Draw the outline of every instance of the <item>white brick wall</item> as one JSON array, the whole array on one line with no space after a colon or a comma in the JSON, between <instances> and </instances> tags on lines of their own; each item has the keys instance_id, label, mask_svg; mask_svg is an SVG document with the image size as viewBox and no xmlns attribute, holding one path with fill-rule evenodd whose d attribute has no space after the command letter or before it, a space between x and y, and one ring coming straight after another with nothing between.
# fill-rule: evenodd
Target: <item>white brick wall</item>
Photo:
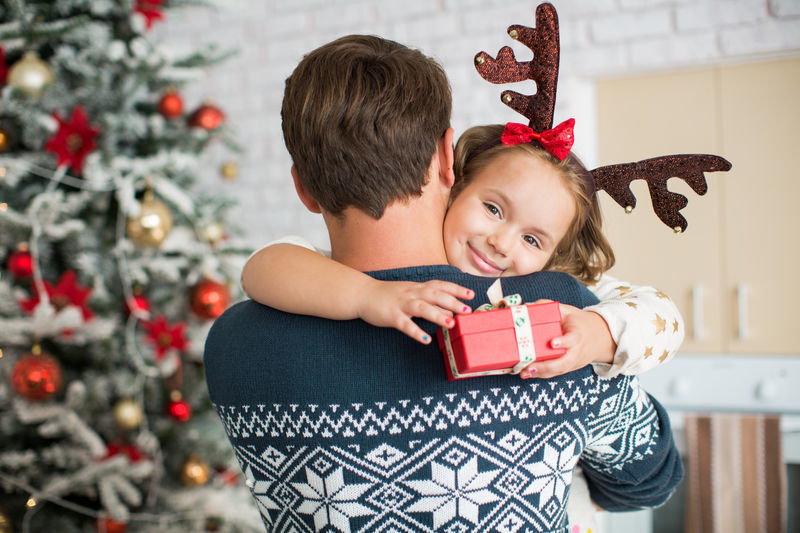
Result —
<instances>
[{"instance_id":1,"label":"white brick wall","mask_svg":"<svg viewBox=\"0 0 800 533\"><path fill-rule=\"evenodd\" d=\"M240 201L231 220L245 230L244 241L253 246L288 233L306 234L318 245L327 246L326 231L319 217L307 213L295 196L289 173L290 162L282 141L279 112L284 81L303 54L323 43L347 33L376 33L416 47L440 60L449 74L454 94L453 125L457 134L472 124L521 119L498 101L501 87L488 84L475 73L471 58L482 49L493 55L504 45L511 45L520 58L530 58L530 51L509 39L504 31L510 24L534 25L534 0L224 0L225 8L210 14L205 10L189 8L171 13L170 20L158 24L153 32L179 49L211 41L239 50L239 55L221 65L210 68L205 79L188 87L183 96L189 109L208 98L223 109L247 153L237 156L220 147L207 154L208 169L202 183ZM559 12L562 40L561 70L556 121L575 115L577 122L577 150L591 165L594 144L591 111L591 81L596 78L800 54L800 0L552 0ZM218 174L219 163L231 158L240 164L240 178L224 182ZM533 92L533 85L516 84L515 90Z\"/></svg>"}]
</instances>

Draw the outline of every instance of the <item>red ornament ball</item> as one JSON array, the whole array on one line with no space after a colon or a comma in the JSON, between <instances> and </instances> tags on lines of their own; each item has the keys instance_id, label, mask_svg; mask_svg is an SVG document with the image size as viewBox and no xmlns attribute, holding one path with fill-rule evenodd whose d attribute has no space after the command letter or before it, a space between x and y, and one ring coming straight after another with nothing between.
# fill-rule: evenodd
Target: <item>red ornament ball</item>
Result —
<instances>
[{"instance_id":1,"label":"red ornament ball","mask_svg":"<svg viewBox=\"0 0 800 533\"><path fill-rule=\"evenodd\" d=\"M191 416L192 412L191 406L185 400L171 400L167 407L167 414L172 418L179 422L187 422Z\"/></svg>"},{"instance_id":2,"label":"red ornament ball","mask_svg":"<svg viewBox=\"0 0 800 533\"><path fill-rule=\"evenodd\" d=\"M33 261L30 252L25 248L20 248L10 254L7 263L7 267L12 276L20 280L30 278L33 272Z\"/></svg>"},{"instance_id":3,"label":"red ornament ball","mask_svg":"<svg viewBox=\"0 0 800 533\"><path fill-rule=\"evenodd\" d=\"M30 353L23 356L17 361L12 370L12 383L15 390L22 397L30 401L41 401L49 399L59 392L62 385L62 370L56 359L45 353Z\"/></svg>"},{"instance_id":4,"label":"red ornament ball","mask_svg":"<svg viewBox=\"0 0 800 533\"><path fill-rule=\"evenodd\" d=\"M97 533L125 533L127 529L126 523L121 522L114 520L110 518L98 518L96 522L96 529Z\"/></svg>"},{"instance_id":5,"label":"red ornament ball","mask_svg":"<svg viewBox=\"0 0 800 533\"><path fill-rule=\"evenodd\" d=\"M206 279L196 284L192 289L190 305L192 312L201 318L210 319L214 319L221 315L230 304L230 294L228 289L225 285Z\"/></svg>"},{"instance_id":6,"label":"red ornament ball","mask_svg":"<svg viewBox=\"0 0 800 533\"><path fill-rule=\"evenodd\" d=\"M218 108L210 104L203 104L192 113L189 118L189 124L191 127L200 128L210 131L219 127L225 121L225 114Z\"/></svg>"},{"instance_id":7,"label":"red ornament ball","mask_svg":"<svg viewBox=\"0 0 800 533\"><path fill-rule=\"evenodd\" d=\"M183 113L183 101L179 94L172 89L163 95L158 104L158 111L165 117L169 119L175 118L181 116Z\"/></svg>"}]
</instances>

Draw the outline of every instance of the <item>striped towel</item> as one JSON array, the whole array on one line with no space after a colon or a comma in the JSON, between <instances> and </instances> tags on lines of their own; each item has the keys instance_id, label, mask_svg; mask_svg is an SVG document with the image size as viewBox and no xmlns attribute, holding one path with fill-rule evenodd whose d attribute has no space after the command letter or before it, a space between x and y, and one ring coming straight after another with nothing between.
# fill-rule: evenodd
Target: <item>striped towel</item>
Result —
<instances>
[{"instance_id":1,"label":"striped towel","mask_svg":"<svg viewBox=\"0 0 800 533\"><path fill-rule=\"evenodd\" d=\"M778 416L756 415L714 414L709 416L686 415L687 500L685 522L685 533L785 533L787 520L786 497L786 473L781 444L780 420Z\"/></svg>"}]
</instances>

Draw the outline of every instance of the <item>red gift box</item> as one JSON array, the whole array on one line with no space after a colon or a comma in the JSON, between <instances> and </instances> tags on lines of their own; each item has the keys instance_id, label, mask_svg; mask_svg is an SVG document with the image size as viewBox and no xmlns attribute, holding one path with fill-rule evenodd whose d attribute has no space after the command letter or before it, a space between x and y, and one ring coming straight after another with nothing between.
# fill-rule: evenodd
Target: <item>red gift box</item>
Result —
<instances>
[{"instance_id":1,"label":"red gift box","mask_svg":"<svg viewBox=\"0 0 800 533\"><path fill-rule=\"evenodd\" d=\"M520 325L525 326L523 311L527 310L527 328L531 331L535 356L533 360L540 361L559 357L567 352L564 348L554 349L550 347L551 339L562 335L560 310L558 302L543 303L503 308L455 316L455 326L449 329L440 329L437 333L439 345L443 352L448 379L452 380L489 375L514 373L514 368L526 357L525 343L526 330L520 329Z\"/></svg>"}]
</instances>

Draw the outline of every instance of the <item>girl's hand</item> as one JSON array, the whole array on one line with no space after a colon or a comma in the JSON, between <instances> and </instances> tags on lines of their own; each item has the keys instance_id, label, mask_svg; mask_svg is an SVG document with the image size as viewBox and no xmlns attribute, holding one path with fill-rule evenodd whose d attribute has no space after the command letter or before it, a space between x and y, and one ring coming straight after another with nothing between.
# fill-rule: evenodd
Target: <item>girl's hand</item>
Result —
<instances>
[{"instance_id":1,"label":"girl's hand","mask_svg":"<svg viewBox=\"0 0 800 533\"><path fill-rule=\"evenodd\" d=\"M418 317L447 328L454 326L454 313L470 313L472 309L458 299L468 300L474 298L474 292L456 284L449 282L434 280L422 283L410 282L373 280L364 291L359 291L357 310L358 317L375 326L395 328L423 344L431 343L431 337L412 321L412 317Z\"/></svg>"},{"instance_id":2,"label":"girl's hand","mask_svg":"<svg viewBox=\"0 0 800 533\"><path fill-rule=\"evenodd\" d=\"M532 363L520 372L520 376L524 379L531 377L549 378L579 369L594 362L612 363L616 349L616 345L605 321L600 315L591 311L584 311L578 308L564 304L559 304L562 318L561 324L564 335L551 340L551 347L556 348L566 348L566 353L559 358ZM540 303L551 300L539 300L534 303Z\"/></svg>"}]
</instances>

